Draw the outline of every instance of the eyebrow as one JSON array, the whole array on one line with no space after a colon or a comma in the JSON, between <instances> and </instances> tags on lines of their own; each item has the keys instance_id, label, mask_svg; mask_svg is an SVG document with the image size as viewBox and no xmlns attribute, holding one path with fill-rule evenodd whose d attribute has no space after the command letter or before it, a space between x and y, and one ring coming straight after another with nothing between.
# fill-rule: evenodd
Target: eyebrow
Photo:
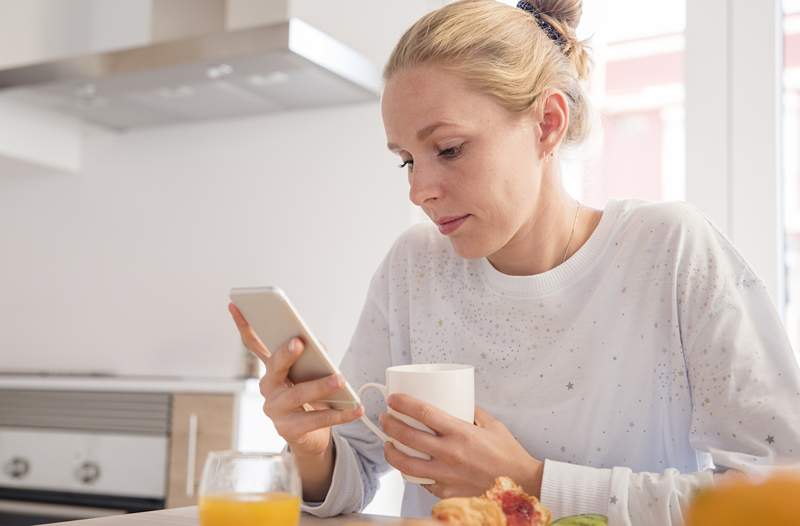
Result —
<instances>
[{"instance_id":1,"label":"eyebrow","mask_svg":"<svg viewBox=\"0 0 800 526\"><path fill-rule=\"evenodd\" d=\"M437 121L433 123L426 126L418 131L416 135L419 141L423 141L432 134L435 130L441 126L451 125L455 125L454 123L445 121ZM399 146L393 143L387 143L387 148L391 151L395 151L399 149Z\"/></svg>"}]
</instances>

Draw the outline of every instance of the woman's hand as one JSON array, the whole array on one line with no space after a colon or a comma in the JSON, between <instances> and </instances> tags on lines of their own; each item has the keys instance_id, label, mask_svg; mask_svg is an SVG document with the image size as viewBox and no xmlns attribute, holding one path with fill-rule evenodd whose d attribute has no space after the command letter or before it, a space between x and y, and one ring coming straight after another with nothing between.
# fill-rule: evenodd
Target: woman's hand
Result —
<instances>
[{"instance_id":1,"label":"woman's hand","mask_svg":"<svg viewBox=\"0 0 800 526\"><path fill-rule=\"evenodd\" d=\"M360 406L354 409L341 410L331 409L327 405L315 402L331 395L343 385L344 381L340 376L333 375L316 380L293 384L287 379L289 369L303 353L303 341L299 338L294 338L273 353L263 344L235 305L231 303L228 307L241 335L243 344L264 362L267 370L259 384L261 392L265 399L263 411L273 422L277 432L285 439L295 456L320 457L329 452L331 441L331 426L350 422L362 416L364 409Z\"/></svg>"},{"instance_id":2,"label":"woman's hand","mask_svg":"<svg viewBox=\"0 0 800 526\"><path fill-rule=\"evenodd\" d=\"M527 453L503 424L477 406L475 410L475 425L471 425L419 400L403 394L392 394L388 400L389 407L424 424L434 431L436 436L414 428L387 413L380 416L386 434L407 446L430 455L430 460L417 459L401 452L388 441L384 446L385 457L390 464L405 474L417 477L433 479L437 484L422 486L438 497L443 498L480 495L493 485L495 477L508 476L523 487L528 494L539 497L544 463Z\"/></svg>"}]
</instances>

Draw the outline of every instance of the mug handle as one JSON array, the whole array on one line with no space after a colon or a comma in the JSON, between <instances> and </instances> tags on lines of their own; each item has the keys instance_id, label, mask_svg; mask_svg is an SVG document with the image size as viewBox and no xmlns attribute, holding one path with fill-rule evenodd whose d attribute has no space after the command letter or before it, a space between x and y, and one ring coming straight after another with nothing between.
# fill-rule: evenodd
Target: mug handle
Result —
<instances>
[{"instance_id":1,"label":"mug handle","mask_svg":"<svg viewBox=\"0 0 800 526\"><path fill-rule=\"evenodd\" d=\"M384 442L391 440L377 425L370 420L366 414L361 416L361 420L367 427L370 430ZM388 396L386 386L378 383L365 383L359 388L357 392L359 399L360 399L364 390L371 387L380 391L385 401Z\"/></svg>"}]
</instances>

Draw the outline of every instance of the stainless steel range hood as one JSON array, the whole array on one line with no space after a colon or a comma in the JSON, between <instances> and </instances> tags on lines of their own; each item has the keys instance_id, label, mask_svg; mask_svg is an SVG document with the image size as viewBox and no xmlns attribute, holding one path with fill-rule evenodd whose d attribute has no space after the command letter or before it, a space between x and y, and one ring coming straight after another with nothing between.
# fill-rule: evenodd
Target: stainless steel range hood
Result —
<instances>
[{"instance_id":1,"label":"stainless steel range hood","mask_svg":"<svg viewBox=\"0 0 800 526\"><path fill-rule=\"evenodd\" d=\"M0 94L34 104L72 114L92 123L120 130L176 123L243 116L377 100L381 84L379 68L358 53L299 19L291 18L282 22L244 29L224 31L151 44L147 46L92 54L78 57L0 70Z\"/></svg>"}]
</instances>

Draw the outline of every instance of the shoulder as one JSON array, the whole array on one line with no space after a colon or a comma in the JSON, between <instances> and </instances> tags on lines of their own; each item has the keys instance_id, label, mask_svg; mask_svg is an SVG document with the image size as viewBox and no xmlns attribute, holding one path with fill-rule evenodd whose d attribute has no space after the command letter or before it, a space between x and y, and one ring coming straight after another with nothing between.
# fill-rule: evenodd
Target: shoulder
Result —
<instances>
[{"instance_id":1,"label":"shoulder","mask_svg":"<svg viewBox=\"0 0 800 526\"><path fill-rule=\"evenodd\" d=\"M626 200L618 202L620 223L630 228L652 228L656 226L667 227L671 230L677 229L683 231L700 227L705 228L711 224L708 218L695 206L689 203L681 201L651 202L638 200Z\"/></svg>"},{"instance_id":2,"label":"shoulder","mask_svg":"<svg viewBox=\"0 0 800 526\"><path fill-rule=\"evenodd\" d=\"M730 243L703 212L694 205L683 201L651 202L636 200L625 200L617 202L618 209L617 234L625 240L640 243L655 243L685 248L698 247L728 247Z\"/></svg>"},{"instance_id":3,"label":"shoulder","mask_svg":"<svg viewBox=\"0 0 800 526\"><path fill-rule=\"evenodd\" d=\"M662 258L668 253L679 267L707 267L721 270L727 268L734 274L752 273L752 269L730 241L698 207L690 203L680 201L662 202L649 202L633 200L619 201L619 235L639 246L650 246L655 254L659 254Z\"/></svg>"}]
</instances>

